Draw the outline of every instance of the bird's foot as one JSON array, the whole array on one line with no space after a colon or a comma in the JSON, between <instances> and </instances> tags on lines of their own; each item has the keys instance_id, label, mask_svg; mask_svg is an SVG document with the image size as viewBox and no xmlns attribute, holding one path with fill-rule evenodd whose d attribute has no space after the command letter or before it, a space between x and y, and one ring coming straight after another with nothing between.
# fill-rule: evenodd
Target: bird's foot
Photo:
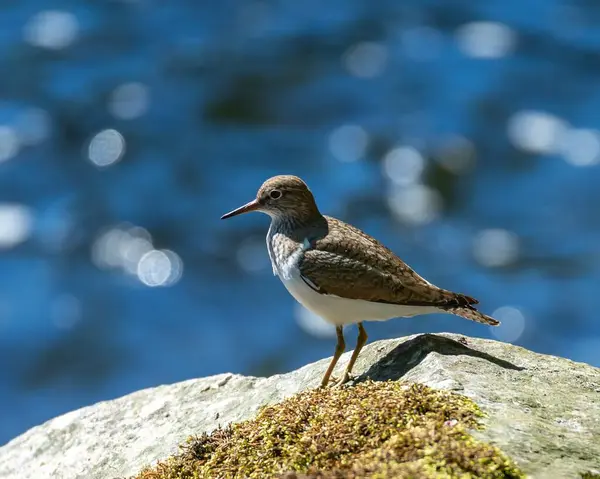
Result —
<instances>
[{"instance_id":1,"label":"bird's foot","mask_svg":"<svg viewBox=\"0 0 600 479\"><path fill-rule=\"evenodd\" d=\"M348 382L354 380L355 378L356 377L351 374L346 372L341 378L335 377L331 377L328 386L332 388L339 388L341 387Z\"/></svg>"}]
</instances>

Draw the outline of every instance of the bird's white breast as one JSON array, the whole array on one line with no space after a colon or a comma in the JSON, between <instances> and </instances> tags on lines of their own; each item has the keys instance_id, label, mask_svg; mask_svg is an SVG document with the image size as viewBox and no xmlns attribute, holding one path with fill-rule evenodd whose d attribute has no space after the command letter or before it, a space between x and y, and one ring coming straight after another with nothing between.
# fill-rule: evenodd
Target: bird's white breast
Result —
<instances>
[{"instance_id":1,"label":"bird's white breast","mask_svg":"<svg viewBox=\"0 0 600 479\"><path fill-rule=\"evenodd\" d=\"M294 298L306 308L322 318L326 321L337 326L357 323L363 321L380 321L398 317L408 317L421 314L440 312L437 308L417 306L407 306L373 302L357 299L350 299L328 294L321 294L313 289L302 279L298 265L304 253L311 245L306 241L300 247L289 256L287 260L281 264L274 266L274 269L288 291Z\"/></svg>"}]
</instances>

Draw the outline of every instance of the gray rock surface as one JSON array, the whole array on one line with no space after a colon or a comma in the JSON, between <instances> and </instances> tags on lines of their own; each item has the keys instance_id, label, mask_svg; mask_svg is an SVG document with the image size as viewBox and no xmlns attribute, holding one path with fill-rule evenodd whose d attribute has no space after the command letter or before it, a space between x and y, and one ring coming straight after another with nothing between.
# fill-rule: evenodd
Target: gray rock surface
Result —
<instances>
[{"instance_id":1,"label":"gray rock surface","mask_svg":"<svg viewBox=\"0 0 600 479\"><path fill-rule=\"evenodd\" d=\"M486 430L476 434L504 449L531 477L544 479L579 477L579 473L600 468L600 369L561 358L537 354L519 347L498 342L449 334L425 334L370 344L363 350L355 371L376 380L399 379L424 383L432 387L452 390L473 398L489 416L486 420ZM317 386L328 362L327 358L290 373L266 378L257 378L226 374L143 390L112 401L103 402L58 417L32 429L0 448L0 479L60 478L71 479L104 479L133 475L146 465L175 453L178 445L190 435L212 430L219 425L252 417L261 405L275 402L304 389ZM340 366L350 358L348 352L341 360Z\"/></svg>"}]
</instances>

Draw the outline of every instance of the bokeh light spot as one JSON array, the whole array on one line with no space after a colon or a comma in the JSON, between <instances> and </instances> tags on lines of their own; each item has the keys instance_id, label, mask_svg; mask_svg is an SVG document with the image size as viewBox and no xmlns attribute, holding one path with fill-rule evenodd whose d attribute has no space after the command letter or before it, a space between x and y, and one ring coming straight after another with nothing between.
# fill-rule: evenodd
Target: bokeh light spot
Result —
<instances>
[{"instance_id":1,"label":"bokeh light spot","mask_svg":"<svg viewBox=\"0 0 600 479\"><path fill-rule=\"evenodd\" d=\"M171 266L170 270L170 274L165 282L162 286L171 286L175 284L182 278L183 274L183 262L181 258L178 254L173 251L169 250L161 250L168 258L170 262Z\"/></svg>"},{"instance_id":2,"label":"bokeh light spot","mask_svg":"<svg viewBox=\"0 0 600 479\"><path fill-rule=\"evenodd\" d=\"M513 263L517 259L519 252L519 240L515 233L502 229L488 229L480 232L475 236L473 243L473 253L475 258L481 265L489 267L497 267L506 266Z\"/></svg>"},{"instance_id":3,"label":"bokeh light spot","mask_svg":"<svg viewBox=\"0 0 600 479\"><path fill-rule=\"evenodd\" d=\"M351 162L359 160L364 157L368 143L368 135L362 127L355 125L343 125L333 131L330 136L329 141L330 150L333 156L340 161L345 162Z\"/></svg>"},{"instance_id":4,"label":"bokeh light spot","mask_svg":"<svg viewBox=\"0 0 600 479\"><path fill-rule=\"evenodd\" d=\"M143 255L138 264L137 271L138 276L141 282L148 286L154 287L165 285L172 274L172 265L171 260L168 255L161 251L157 250L152 250Z\"/></svg>"},{"instance_id":5,"label":"bokeh light spot","mask_svg":"<svg viewBox=\"0 0 600 479\"><path fill-rule=\"evenodd\" d=\"M16 131L11 126L0 125L0 163L4 161L8 160L12 158L18 154L20 146L19 138Z\"/></svg>"},{"instance_id":6,"label":"bokeh light spot","mask_svg":"<svg viewBox=\"0 0 600 479\"><path fill-rule=\"evenodd\" d=\"M158 250L154 249L151 236L147 230L138 226L123 225L109 229L98 236L93 245L91 254L93 262L101 269L119 269L128 274L135 276L144 284L151 286L172 286L181 279L183 272L183 262L177 254L170 250Z\"/></svg>"},{"instance_id":7,"label":"bokeh light spot","mask_svg":"<svg viewBox=\"0 0 600 479\"><path fill-rule=\"evenodd\" d=\"M520 111L513 115L508 122L508 137L515 147L532 153L543 154L555 153L560 145L560 141L567 129L567 123L554 115L545 112L537 111Z\"/></svg>"},{"instance_id":8,"label":"bokeh light spot","mask_svg":"<svg viewBox=\"0 0 600 479\"><path fill-rule=\"evenodd\" d=\"M565 161L574 166L582 167L596 165L600 160L600 137L598 131L587 129L569 129L564 133L560 143L560 149Z\"/></svg>"},{"instance_id":9,"label":"bokeh light spot","mask_svg":"<svg viewBox=\"0 0 600 479\"><path fill-rule=\"evenodd\" d=\"M512 306L504 306L497 309L492 313L492 317L498 319L501 323L499 326L491 328L493 335L499 340L510 343L517 341L522 335L525 329L526 323L525 317L521 310Z\"/></svg>"},{"instance_id":10,"label":"bokeh light spot","mask_svg":"<svg viewBox=\"0 0 600 479\"><path fill-rule=\"evenodd\" d=\"M457 175L466 173L474 167L476 160L476 154L475 145L468 139L458 135L454 135L444 139L436 152L435 159L443 168Z\"/></svg>"},{"instance_id":11,"label":"bokeh light spot","mask_svg":"<svg viewBox=\"0 0 600 479\"><path fill-rule=\"evenodd\" d=\"M14 204L6 203L0 205L0 249L9 249L27 240L31 233L33 221L33 212L27 207L20 204Z\"/></svg>"},{"instance_id":12,"label":"bokeh light spot","mask_svg":"<svg viewBox=\"0 0 600 479\"><path fill-rule=\"evenodd\" d=\"M387 49L384 45L373 42L361 42L351 47L343 56L343 62L349 72L355 76L365 78L372 78L381 75L386 66L388 54Z\"/></svg>"},{"instance_id":13,"label":"bokeh light spot","mask_svg":"<svg viewBox=\"0 0 600 479\"><path fill-rule=\"evenodd\" d=\"M77 18L71 13L62 11L50 10L40 12L31 18L25 26L24 35L26 41L35 46L43 48L57 50L67 48L76 38L79 30Z\"/></svg>"},{"instance_id":14,"label":"bokeh light spot","mask_svg":"<svg viewBox=\"0 0 600 479\"><path fill-rule=\"evenodd\" d=\"M130 232L129 235L124 236L118 247L119 256L121 265L126 271L132 274L137 274L139 262L145 254L153 250L152 244L147 238L132 235Z\"/></svg>"},{"instance_id":15,"label":"bokeh light spot","mask_svg":"<svg viewBox=\"0 0 600 479\"><path fill-rule=\"evenodd\" d=\"M297 302L294 306L294 316L299 327L309 335L320 338L327 338L335 336L335 326L327 322L320 317L304 307Z\"/></svg>"},{"instance_id":16,"label":"bokeh light spot","mask_svg":"<svg viewBox=\"0 0 600 479\"><path fill-rule=\"evenodd\" d=\"M108 268L115 268L123 265L123 259L120 254L123 250L121 243L129 240L130 237L127 232L119 228L113 228L100 235L94 242L92 246L92 259L96 266L103 269Z\"/></svg>"},{"instance_id":17,"label":"bokeh light spot","mask_svg":"<svg viewBox=\"0 0 600 479\"><path fill-rule=\"evenodd\" d=\"M471 22L460 27L456 32L456 36L459 47L464 54L471 57L484 59L497 58L505 56L509 54L514 50L517 40L516 33L509 27L501 23L491 22Z\"/></svg>"},{"instance_id":18,"label":"bokeh light spot","mask_svg":"<svg viewBox=\"0 0 600 479\"><path fill-rule=\"evenodd\" d=\"M421 154L413 147L398 147L387 153L383 160L382 166L385 175L398 185L404 186L412 184L419 180L425 168L425 160Z\"/></svg>"},{"instance_id":19,"label":"bokeh light spot","mask_svg":"<svg viewBox=\"0 0 600 479\"><path fill-rule=\"evenodd\" d=\"M439 192L431 187L421 184L414 184L406 187L393 190L388 198L388 204L392 212L396 218L403 222L415 225L420 225L429 223L438 218L441 212L443 200Z\"/></svg>"},{"instance_id":20,"label":"bokeh light spot","mask_svg":"<svg viewBox=\"0 0 600 479\"><path fill-rule=\"evenodd\" d=\"M121 159L125 151L125 140L119 132L113 129L106 129L96 134L90 142L88 149L88 155L90 160L96 165L100 167L105 167L113 164Z\"/></svg>"},{"instance_id":21,"label":"bokeh light spot","mask_svg":"<svg viewBox=\"0 0 600 479\"><path fill-rule=\"evenodd\" d=\"M115 88L110 97L108 108L111 114L117 118L128 120L134 119L143 115L147 110L149 102L149 94L148 89L143 83L126 83Z\"/></svg>"}]
</instances>

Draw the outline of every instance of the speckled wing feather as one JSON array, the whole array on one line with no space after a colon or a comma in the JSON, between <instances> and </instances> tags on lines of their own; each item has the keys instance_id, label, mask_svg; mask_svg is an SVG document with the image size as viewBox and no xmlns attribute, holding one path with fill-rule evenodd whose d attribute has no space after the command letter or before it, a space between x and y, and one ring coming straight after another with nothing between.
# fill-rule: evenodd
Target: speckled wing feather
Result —
<instances>
[{"instance_id":1,"label":"speckled wing feather","mask_svg":"<svg viewBox=\"0 0 600 479\"><path fill-rule=\"evenodd\" d=\"M312 243L299 262L300 271L307 284L320 293L355 299L402 305L433 306L478 322L489 324L498 323L494 319L478 313L472 305L479 303L473 298L439 288L426 281L397 257L394 253L372 237L350 225L327 216L328 233Z\"/></svg>"}]
</instances>

